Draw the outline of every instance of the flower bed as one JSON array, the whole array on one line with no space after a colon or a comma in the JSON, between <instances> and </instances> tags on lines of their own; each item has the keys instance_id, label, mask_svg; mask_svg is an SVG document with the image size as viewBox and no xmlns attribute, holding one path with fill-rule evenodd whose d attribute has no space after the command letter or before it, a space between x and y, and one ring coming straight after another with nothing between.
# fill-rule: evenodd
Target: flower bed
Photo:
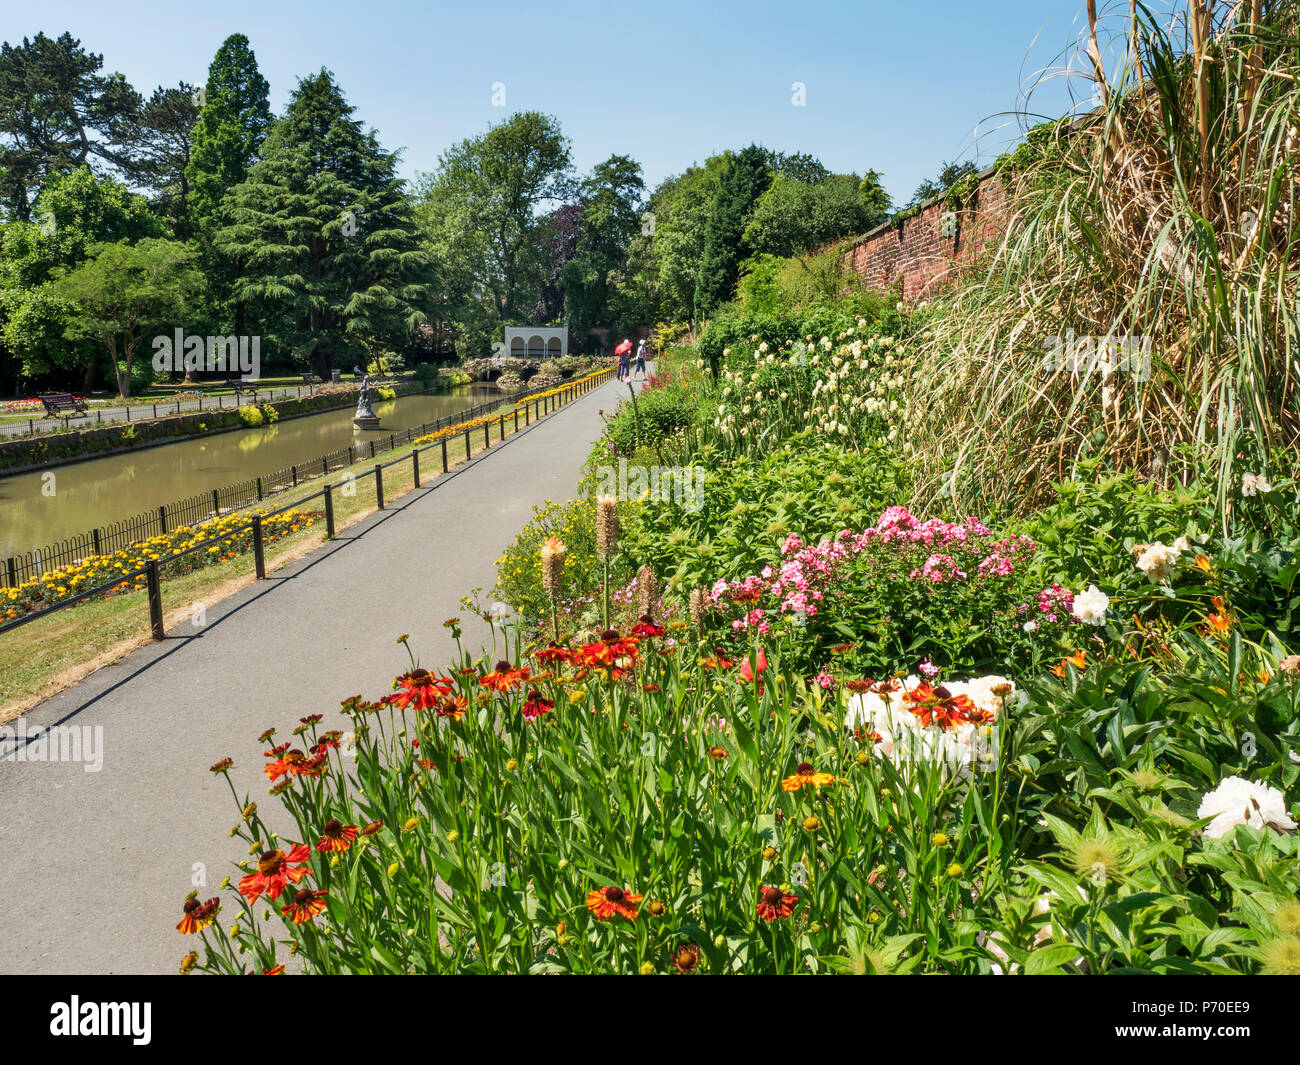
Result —
<instances>
[{"instance_id":1,"label":"flower bed","mask_svg":"<svg viewBox=\"0 0 1300 1065\"><path fill-rule=\"evenodd\" d=\"M112 554L90 556L22 583L18 587L0 589L0 618L11 620L78 595L85 590L141 568L151 560L163 558L214 537L222 538L205 550L192 552L161 567L162 577L173 577L232 559L252 549L251 529L225 533L249 522L254 513L267 515L266 509L223 516L191 526L184 526L139 542ZM323 516L320 512L294 509L263 518L263 542L270 543L315 524ZM141 576L123 583L106 594L122 593L145 588L145 578Z\"/></svg>"}]
</instances>

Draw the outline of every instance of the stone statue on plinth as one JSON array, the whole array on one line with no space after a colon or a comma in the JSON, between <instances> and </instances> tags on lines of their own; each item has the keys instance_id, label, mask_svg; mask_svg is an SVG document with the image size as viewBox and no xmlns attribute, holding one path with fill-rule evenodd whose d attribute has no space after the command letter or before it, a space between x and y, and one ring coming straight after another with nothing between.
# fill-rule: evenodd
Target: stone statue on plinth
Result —
<instances>
[{"instance_id":1,"label":"stone statue on plinth","mask_svg":"<svg viewBox=\"0 0 1300 1065\"><path fill-rule=\"evenodd\" d=\"M378 429L380 424L379 419L374 413L371 406L372 392L368 373L363 379L359 391L358 402L353 422L355 429L370 430Z\"/></svg>"}]
</instances>

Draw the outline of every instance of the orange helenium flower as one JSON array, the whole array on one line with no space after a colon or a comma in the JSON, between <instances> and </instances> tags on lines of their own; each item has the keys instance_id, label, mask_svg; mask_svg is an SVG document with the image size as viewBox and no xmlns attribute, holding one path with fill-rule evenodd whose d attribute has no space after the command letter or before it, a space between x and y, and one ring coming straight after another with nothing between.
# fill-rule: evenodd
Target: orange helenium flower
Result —
<instances>
[{"instance_id":1,"label":"orange helenium flower","mask_svg":"<svg viewBox=\"0 0 1300 1065\"><path fill-rule=\"evenodd\" d=\"M504 661L499 661L493 670L479 679L479 684L499 692L509 692L529 678L530 671L528 667L515 667Z\"/></svg>"},{"instance_id":2,"label":"orange helenium flower","mask_svg":"<svg viewBox=\"0 0 1300 1065\"><path fill-rule=\"evenodd\" d=\"M356 826L346 826L335 820L328 820L323 827L324 835L315 847L318 851L324 853L345 851L349 849L351 841L355 840L358 830Z\"/></svg>"},{"instance_id":3,"label":"orange helenium flower","mask_svg":"<svg viewBox=\"0 0 1300 1065\"><path fill-rule=\"evenodd\" d=\"M184 915L177 927L178 932L188 935L196 933L211 924L220 908L220 899L215 897L201 903L197 898L186 899L183 909Z\"/></svg>"},{"instance_id":4,"label":"orange helenium flower","mask_svg":"<svg viewBox=\"0 0 1300 1065\"><path fill-rule=\"evenodd\" d=\"M759 900L757 904L757 913L760 918L767 921L772 921L790 916L799 901L798 896L786 894L777 886L763 885L760 892Z\"/></svg>"},{"instance_id":5,"label":"orange helenium flower","mask_svg":"<svg viewBox=\"0 0 1300 1065\"><path fill-rule=\"evenodd\" d=\"M306 875L309 869L304 864L310 857L310 849L304 844L297 844L287 854L278 848L264 853L258 861L258 872L241 877L238 890L251 902L255 902L263 893L272 898L278 897L289 883L298 884Z\"/></svg>"},{"instance_id":6,"label":"orange helenium flower","mask_svg":"<svg viewBox=\"0 0 1300 1065\"><path fill-rule=\"evenodd\" d=\"M522 715L525 720L531 721L543 714L548 713L554 708L554 702L546 699L535 689L530 689L526 700L521 710Z\"/></svg>"},{"instance_id":7,"label":"orange helenium flower","mask_svg":"<svg viewBox=\"0 0 1300 1065\"><path fill-rule=\"evenodd\" d=\"M975 705L968 695L952 695L948 688L942 685L934 687L927 681L923 681L914 689L903 694L903 700L908 710L919 718L923 727L937 724L943 729L950 729L966 720L977 721L986 716Z\"/></svg>"},{"instance_id":8,"label":"orange helenium flower","mask_svg":"<svg viewBox=\"0 0 1300 1065\"><path fill-rule=\"evenodd\" d=\"M394 694L391 698L391 704L403 709L411 705L418 711L428 710L436 706L443 697L450 694L453 689L453 684L450 678L436 676L427 670L418 668L397 678L394 682Z\"/></svg>"},{"instance_id":9,"label":"orange helenium flower","mask_svg":"<svg viewBox=\"0 0 1300 1065\"><path fill-rule=\"evenodd\" d=\"M628 920L635 920L638 914L637 904L642 900L642 895L629 893L618 887L612 886L593 890L587 894L586 904L591 913L599 920L607 920L619 914Z\"/></svg>"},{"instance_id":10,"label":"orange helenium flower","mask_svg":"<svg viewBox=\"0 0 1300 1065\"><path fill-rule=\"evenodd\" d=\"M818 788L835 782L834 774L816 772L814 766L808 762L801 762L796 768L795 774L781 781L781 787L787 792L797 792L806 785Z\"/></svg>"},{"instance_id":11,"label":"orange helenium flower","mask_svg":"<svg viewBox=\"0 0 1300 1065\"><path fill-rule=\"evenodd\" d=\"M305 776L312 777L320 775L325 755L320 755L309 758L304 752L296 748L285 750L278 748L268 753L268 757L283 750L283 753L265 766L265 773L271 781L275 781L281 776Z\"/></svg>"},{"instance_id":12,"label":"orange helenium flower","mask_svg":"<svg viewBox=\"0 0 1300 1065\"><path fill-rule=\"evenodd\" d=\"M327 904L326 899L328 893L324 890L315 891L308 889L302 889L295 893L293 901L282 909L282 913L287 916L296 924L304 924L326 909Z\"/></svg>"}]
</instances>

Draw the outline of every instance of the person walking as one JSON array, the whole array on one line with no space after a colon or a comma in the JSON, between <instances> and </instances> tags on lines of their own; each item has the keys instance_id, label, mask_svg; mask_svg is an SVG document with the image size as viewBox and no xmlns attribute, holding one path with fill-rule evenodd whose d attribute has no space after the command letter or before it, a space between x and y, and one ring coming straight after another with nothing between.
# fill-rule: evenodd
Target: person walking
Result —
<instances>
[{"instance_id":1,"label":"person walking","mask_svg":"<svg viewBox=\"0 0 1300 1065\"><path fill-rule=\"evenodd\" d=\"M625 339L616 349L619 359L617 378L620 383L631 378L630 357L631 348L632 346L630 340Z\"/></svg>"},{"instance_id":2,"label":"person walking","mask_svg":"<svg viewBox=\"0 0 1300 1065\"><path fill-rule=\"evenodd\" d=\"M636 353L635 362L635 370L644 378L648 379L648 375L646 365L646 343L643 337L639 343Z\"/></svg>"}]
</instances>

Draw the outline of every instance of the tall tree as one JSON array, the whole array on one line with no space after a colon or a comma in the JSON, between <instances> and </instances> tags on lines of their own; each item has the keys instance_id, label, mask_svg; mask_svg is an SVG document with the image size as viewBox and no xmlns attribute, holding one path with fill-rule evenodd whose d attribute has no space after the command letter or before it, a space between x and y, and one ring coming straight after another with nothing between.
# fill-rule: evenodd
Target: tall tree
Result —
<instances>
[{"instance_id":1,"label":"tall tree","mask_svg":"<svg viewBox=\"0 0 1300 1065\"><path fill-rule=\"evenodd\" d=\"M216 233L217 246L238 261L248 264L234 289L238 298L251 302L262 321L261 331L299 360L311 363L325 379L334 365L369 360L376 348L399 345L426 317L428 256L419 246L403 181L397 177L397 156L382 150L374 131L364 131L330 73L324 70L299 82L282 117L267 136L260 159L232 191L229 209L232 221Z\"/></svg>"},{"instance_id":2,"label":"tall tree","mask_svg":"<svg viewBox=\"0 0 1300 1065\"><path fill-rule=\"evenodd\" d=\"M103 345L116 372L119 393L129 398L136 356L149 333L167 328L184 315L186 307L202 291L203 277L192 264L193 251L181 242L147 237L134 245L124 242L91 245L85 261L72 270L55 270L54 293L68 306L66 336L72 340L90 339Z\"/></svg>"},{"instance_id":3,"label":"tall tree","mask_svg":"<svg viewBox=\"0 0 1300 1065\"><path fill-rule=\"evenodd\" d=\"M155 210L169 220L174 234L182 238L188 234L187 204L190 190L188 168L191 160L195 125L199 110L194 100L194 87L183 82L176 88L158 87L137 113L123 123L120 135L123 150L122 171L132 183L151 192Z\"/></svg>"},{"instance_id":4,"label":"tall tree","mask_svg":"<svg viewBox=\"0 0 1300 1065\"><path fill-rule=\"evenodd\" d=\"M788 257L825 245L838 238L864 232L885 219L888 208L887 201L882 205L875 195L876 185L868 184L864 195L862 179L855 175L832 175L816 183L797 182L778 172L772 184L756 202L744 233L745 244L753 253Z\"/></svg>"},{"instance_id":5,"label":"tall tree","mask_svg":"<svg viewBox=\"0 0 1300 1065\"><path fill-rule=\"evenodd\" d=\"M85 341L69 343L65 338L68 308L52 287L55 270L74 268L85 260L88 247L94 244L163 236L165 228L141 196L130 193L123 184L111 178L94 174L87 165L49 178L41 190L32 221L12 221L0 227L0 337L19 364L20 376L31 378L60 372L80 374L80 388L87 392L94 388L96 371L105 362L99 346Z\"/></svg>"},{"instance_id":6,"label":"tall tree","mask_svg":"<svg viewBox=\"0 0 1300 1065\"><path fill-rule=\"evenodd\" d=\"M211 63L193 136L193 148L187 168L188 183L193 190L191 207L196 229L205 230L224 223L219 213L221 202L229 190L246 178L272 122L268 100L269 86L259 69L247 37L242 34L233 34L223 42Z\"/></svg>"},{"instance_id":7,"label":"tall tree","mask_svg":"<svg viewBox=\"0 0 1300 1065\"><path fill-rule=\"evenodd\" d=\"M42 33L16 47L6 42L0 47L0 137L7 141L0 144L0 199L12 217L29 221L35 197L50 175L96 161L117 162L121 154L113 147L118 124L138 111L141 99L120 73L102 75L103 56L84 51L79 41L66 32L55 40Z\"/></svg>"},{"instance_id":8,"label":"tall tree","mask_svg":"<svg viewBox=\"0 0 1300 1065\"><path fill-rule=\"evenodd\" d=\"M536 301L545 271L541 251L545 247L546 207L566 200L572 193L570 146L556 119L536 112L519 112L490 128L486 133L465 140L442 153L435 178L426 189L426 195L445 201L442 216L456 223L482 256L473 266L476 286L489 298L490 308L498 321L517 321Z\"/></svg>"},{"instance_id":9,"label":"tall tree","mask_svg":"<svg viewBox=\"0 0 1300 1065\"><path fill-rule=\"evenodd\" d=\"M574 258L564 268L566 314L570 328L582 335L599 324L611 326L611 303L616 283L613 275L624 267L630 243L640 227L640 207L645 188L640 165L627 156L614 155L597 165L580 186L581 222Z\"/></svg>"},{"instance_id":10,"label":"tall tree","mask_svg":"<svg viewBox=\"0 0 1300 1065\"><path fill-rule=\"evenodd\" d=\"M739 275L739 265L745 254L743 234L754 204L770 185L773 176L768 165L768 153L752 144L739 152L730 168L723 173L711 207L704 235L704 247L696 282L694 301L694 314L697 321L707 318L720 304L733 298Z\"/></svg>"},{"instance_id":11,"label":"tall tree","mask_svg":"<svg viewBox=\"0 0 1300 1065\"><path fill-rule=\"evenodd\" d=\"M538 298L529 316L532 324L544 325L557 322L564 316L566 295L565 270L577 252L581 229L582 207L577 204L569 204L558 208L547 218L542 237L543 255L546 271Z\"/></svg>"}]
</instances>

